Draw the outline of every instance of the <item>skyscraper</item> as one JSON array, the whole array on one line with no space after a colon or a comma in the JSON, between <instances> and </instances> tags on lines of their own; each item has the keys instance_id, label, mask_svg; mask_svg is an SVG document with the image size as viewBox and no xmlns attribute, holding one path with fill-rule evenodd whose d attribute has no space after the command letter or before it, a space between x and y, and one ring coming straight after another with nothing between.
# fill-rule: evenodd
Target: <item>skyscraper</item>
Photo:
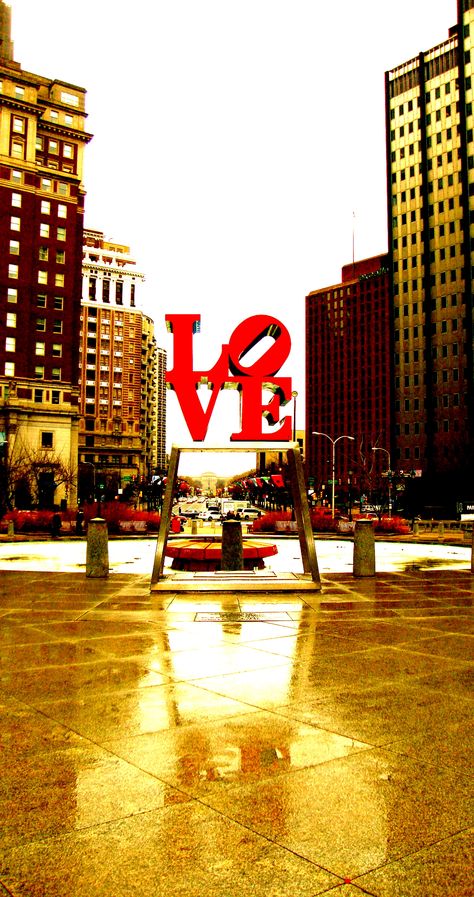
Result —
<instances>
[{"instance_id":1,"label":"skyscraper","mask_svg":"<svg viewBox=\"0 0 474 897\"><path fill-rule=\"evenodd\" d=\"M340 283L312 292L306 297L306 466L308 476L314 479L317 492L328 498L332 487L331 448L329 440L313 434L315 430L336 441L342 436L349 436L354 440L343 439L338 443L336 477L338 487L347 494L354 485L360 493L375 484L375 472L380 470L381 459L372 452L372 446L379 446L390 452L391 412L391 369L390 302L388 286L388 260L386 254L344 265Z\"/></svg>"},{"instance_id":2,"label":"skyscraper","mask_svg":"<svg viewBox=\"0 0 474 897\"><path fill-rule=\"evenodd\" d=\"M103 481L109 496L118 494L129 485L149 481L158 466L158 443L164 445L166 421L165 410L158 400L164 391L165 370L162 364L163 354L156 346L153 321L141 311L138 302L140 289L145 278L137 268L128 246L106 239L101 231L85 229L84 234L82 305L79 364L80 404L79 457L81 463L81 498L90 494L91 470ZM165 463L160 453L161 467Z\"/></svg>"},{"instance_id":3,"label":"skyscraper","mask_svg":"<svg viewBox=\"0 0 474 897\"><path fill-rule=\"evenodd\" d=\"M473 87L474 41L474 0L458 0L457 21L444 42L385 73L388 189L388 227L393 299L394 363L394 441L398 468L422 470L426 498L432 505L473 489L472 458L474 423L473 328L474 149Z\"/></svg>"},{"instance_id":4,"label":"skyscraper","mask_svg":"<svg viewBox=\"0 0 474 897\"><path fill-rule=\"evenodd\" d=\"M13 47L10 36L10 9L0 0L0 428L3 459L3 494L0 504L15 500L27 506L31 502L49 506L65 501L75 503L78 439L78 340L81 292L81 267L84 206L83 153L92 136L86 132L85 90L68 82L29 73L13 60Z\"/></svg>"}]
</instances>

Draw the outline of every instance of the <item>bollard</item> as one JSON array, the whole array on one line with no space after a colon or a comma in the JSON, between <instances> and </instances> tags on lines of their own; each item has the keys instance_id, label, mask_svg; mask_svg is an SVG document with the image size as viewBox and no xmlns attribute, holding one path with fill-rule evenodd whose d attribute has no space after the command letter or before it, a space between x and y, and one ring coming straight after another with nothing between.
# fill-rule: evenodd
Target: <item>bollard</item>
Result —
<instances>
[{"instance_id":1,"label":"bollard","mask_svg":"<svg viewBox=\"0 0 474 897\"><path fill-rule=\"evenodd\" d=\"M414 535L418 535L419 533L419 523L417 522L416 521L413 525L413 533Z\"/></svg>"},{"instance_id":2,"label":"bollard","mask_svg":"<svg viewBox=\"0 0 474 897\"><path fill-rule=\"evenodd\" d=\"M192 535L196 535L197 533L197 521L196 519L192 519L191 522L191 533Z\"/></svg>"},{"instance_id":3,"label":"bollard","mask_svg":"<svg viewBox=\"0 0 474 897\"><path fill-rule=\"evenodd\" d=\"M14 536L14 522L15 521L12 520L8 521L8 536Z\"/></svg>"},{"instance_id":4,"label":"bollard","mask_svg":"<svg viewBox=\"0 0 474 897\"><path fill-rule=\"evenodd\" d=\"M438 523L438 541L440 541L440 542L444 540L445 527L443 522Z\"/></svg>"},{"instance_id":5,"label":"bollard","mask_svg":"<svg viewBox=\"0 0 474 897\"><path fill-rule=\"evenodd\" d=\"M375 545L374 530L372 521L368 520L357 520L355 525L354 536L353 567L353 576L375 576Z\"/></svg>"},{"instance_id":6,"label":"bollard","mask_svg":"<svg viewBox=\"0 0 474 897\"><path fill-rule=\"evenodd\" d=\"M223 521L222 529L221 570L243 570L242 530L241 523L236 520Z\"/></svg>"},{"instance_id":7,"label":"bollard","mask_svg":"<svg viewBox=\"0 0 474 897\"><path fill-rule=\"evenodd\" d=\"M109 572L108 543L108 533L106 519L98 518L92 518L89 522L87 536L86 577L103 578L108 576Z\"/></svg>"}]
</instances>

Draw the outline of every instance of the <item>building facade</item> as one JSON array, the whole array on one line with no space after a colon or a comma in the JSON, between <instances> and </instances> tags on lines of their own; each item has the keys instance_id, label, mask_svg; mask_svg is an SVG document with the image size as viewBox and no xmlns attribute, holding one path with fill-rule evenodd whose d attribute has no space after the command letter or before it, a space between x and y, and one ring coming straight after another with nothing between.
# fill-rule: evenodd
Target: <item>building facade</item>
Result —
<instances>
[{"instance_id":1,"label":"building facade","mask_svg":"<svg viewBox=\"0 0 474 897\"><path fill-rule=\"evenodd\" d=\"M2 447L2 505L50 506L76 502L79 405L77 336L79 329L81 294L81 266L84 210L83 153L92 136L86 132L85 89L67 82L30 73L14 61L10 30L10 9L0 1L0 443Z\"/></svg>"},{"instance_id":2,"label":"building facade","mask_svg":"<svg viewBox=\"0 0 474 897\"><path fill-rule=\"evenodd\" d=\"M388 189L388 221L391 287L393 295L394 367L394 393L393 436L398 466L421 470L430 502L442 501L444 495L473 491L472 465L474 415L473 336L474 139L474 0L458 0L456 25L451 28L446 41L385 73Z\"/></svg>"},{"instance_id":3,"label":"building facade","mask_svg":"<svg viewBox=\"0 0 474 897\"><path fill-rule=\"evenodd\" d=\"M84 236L81 330L79 362L80 410L79 448L81 499L86 500L95 492L106 498L112 498L150 481L158 466L158 444L165 441L166 415L159 398L164 391L166 356L156 345L153 322L137 306L137 297L145 276L137 270L128 246L106 240L102 232L86 229Z\"/></svg>"},{"instance_id":4,"label":"building facade","mask_svg":"<svg viewBox=\"0 0 474 897\"><path fill-rule=\"evenodd\" d=\"M318 496L326 500L332 490L333 468L333 448L331 440L337 441L335 477L338 491L342 493L370 488L374 472L387 465L382 453L373 453L372 448L377 446L390 453L391 415L391 344L390 328L391 310L387 255L378 256L343 266L341 283L311 292L306 298L306 435L305 454L307 475ZM326 436L313 435L315 431Z\"/></svg>"}]
</instances>

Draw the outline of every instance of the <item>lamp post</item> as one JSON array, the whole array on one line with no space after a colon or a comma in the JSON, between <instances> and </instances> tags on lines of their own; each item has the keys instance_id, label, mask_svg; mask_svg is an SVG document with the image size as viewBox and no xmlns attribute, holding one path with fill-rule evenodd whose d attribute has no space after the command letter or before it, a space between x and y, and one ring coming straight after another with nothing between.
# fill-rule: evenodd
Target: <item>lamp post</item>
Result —
<instances>
[{"instance_id":1,"label":"lamp post","mask_svg":"<svg viewBox=\"0 0 474 897\"><path fill-rule=\"evenodd\" d=\"M293 422L293 441L295 444L296 440L296 400L298 396L298 392L296 391L292 391L291 395L294 401Z\"/></svg>"},{"instance_id":2,"label":"lamp post","mask_svg":"<svg viewBox=\"0 0 474 897\"><path fill-rule=\"evenodd\" d=\"M342 435L336 438L337 439L332 439L328 434L317 431L313 431L313 435L323 436L328 438L332 445L332 478L331 482L332 488L332 500L331 505L332 511L331 515L333 520L335 516L335 452L336 444L339 440L344 439L348 439L354 442L354 437L347 435Z\"/></svg>"},{"instance_id":3,"label":"lamp post","mask_svg":"<svg viewBox=\"0 0 474 897\"><path fill-rule=\"evenodd\" d=\"M391 465L390 452L386 449L382 447L373 446L372 449L373 452L382 451L386 453L388 457L388 468L387 472L388 484L388 517L391 518L391 489L392 485L391 480L392 474Z\"/></svg>"}]
</instances>

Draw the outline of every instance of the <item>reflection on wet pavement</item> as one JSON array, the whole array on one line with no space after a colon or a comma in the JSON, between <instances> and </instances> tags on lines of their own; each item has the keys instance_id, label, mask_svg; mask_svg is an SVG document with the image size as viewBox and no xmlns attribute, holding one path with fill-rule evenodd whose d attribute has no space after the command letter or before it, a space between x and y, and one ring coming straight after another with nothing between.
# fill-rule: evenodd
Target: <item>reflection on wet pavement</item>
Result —
<instances>
[{"instance_id":1,"label":"reflection on wet pavement","mask_svg":"<svg viewBox=\"0 0 474 897\"><path fill-rule=\"evenodd\" d=\"M429 559L360 580L347 573L324 574L322 593L193 595L149 593L149 572L90 581L83 574L3 570L0 582L0 689L2 777L0 812L0 893L38 897L126 897L136 894L230 897L315 897L320 894L383 897L461 897L471 893L469 859L472 848L472 679L474 666L473 577L468 569L429 569Z\"/></svg>"}]
</instances>

